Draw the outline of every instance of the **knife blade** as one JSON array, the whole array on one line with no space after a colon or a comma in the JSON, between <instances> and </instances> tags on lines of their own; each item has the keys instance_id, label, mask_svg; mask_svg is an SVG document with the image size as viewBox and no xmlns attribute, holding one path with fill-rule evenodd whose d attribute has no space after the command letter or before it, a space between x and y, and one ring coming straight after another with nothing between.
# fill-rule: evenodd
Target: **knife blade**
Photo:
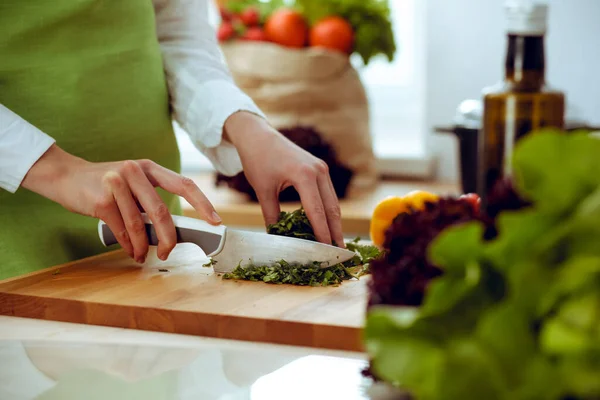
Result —
<instances>
[{"instance_id":1,"label":"knife blade","mask_svg":"<svg viewBox=\"0 0 600 400\"><path fill-rule=\"evenodd\" d=\"M224 225L215 226L199 219L172 215L177 235L177 243L192 243L200 247L207 256L212 259L215 272L223 273L232 271L239 265L243 267L250 265L270 265L282 260L292 263L309 264L317 261L324 268L346 261L355 256L354 252L334 246L307 240L264 233L232 229ZM101 219L98 224L98 234L104 246L108 246L119 243L114 234ZM147 214L141 213L146 227L146 232L150 245L158 245L158 240L154 226Z\"/></svg>"}]
</instances>

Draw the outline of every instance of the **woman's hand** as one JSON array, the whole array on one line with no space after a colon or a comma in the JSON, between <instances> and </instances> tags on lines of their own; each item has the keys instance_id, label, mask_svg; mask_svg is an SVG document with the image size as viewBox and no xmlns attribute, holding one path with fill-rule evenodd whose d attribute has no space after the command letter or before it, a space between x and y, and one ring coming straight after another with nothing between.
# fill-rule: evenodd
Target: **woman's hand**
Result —
<instances>
[{"instance_id":1,"label":"woman's hand","mask_svg":"<svg viewBox=\"0 0 600 400\"><path fill-rule=\"evenodd\" d=\"M225 138L235 146L240 156L246 177L256 193L262 209L266 224L276 223L280 212L279 193L291 185L299 192L301 201L317 237L320 242L332 244L332 239L339 246L344 246L339 203L328 170L327 164L296 145L270 126L264 119L247 112L238 112L229 117L225 124Z\"/></svg>"},{"instance_id":2,"label":"woman's hand","mask_svg":"<svg viewBox=\"0 0 600 400\"><path fill-rule=\"evenodd\" d=\"M54 144L38 161L30 170L24 180L22 186L60 204L70 211L100 219L108 225L125 251L138 262L143 263L147 255L149 245L141 212L146 212L154 225L159 242L157 252L159 258L165 261L177 242L175 227L167 206L162 200L154 187L160 187L169 192L185 198L200 214L206 221L218 225L221 221L210 202L193 181L148 160L96 163L92 163L70 155Z\"/></svg>"}]
</instances>

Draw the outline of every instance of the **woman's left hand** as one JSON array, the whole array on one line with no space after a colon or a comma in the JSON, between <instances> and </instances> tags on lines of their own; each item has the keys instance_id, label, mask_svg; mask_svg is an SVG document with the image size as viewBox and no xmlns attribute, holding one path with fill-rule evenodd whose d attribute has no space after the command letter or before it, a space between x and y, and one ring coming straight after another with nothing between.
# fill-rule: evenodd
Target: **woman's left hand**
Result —
<instances>
[{"instance_id":1,"label":"woman's left hand","mask_svg":"<svg viewBox=\"0 0 600 400\"><path fill-rule=\"evenodd\" d=\"M317 241L331 245L333 240L338 246L344 247L344 243L342 231L340 206L330 177L327 164L293 143L272 127L263 118L247 112L238 112L229 117L225 124L225 138L235 146L240 156L245 175L258 197L266 224L276 223L280 212L279 193L292 185L299 193L302 204L313 227Z\"/></svg>"}]
</instances>

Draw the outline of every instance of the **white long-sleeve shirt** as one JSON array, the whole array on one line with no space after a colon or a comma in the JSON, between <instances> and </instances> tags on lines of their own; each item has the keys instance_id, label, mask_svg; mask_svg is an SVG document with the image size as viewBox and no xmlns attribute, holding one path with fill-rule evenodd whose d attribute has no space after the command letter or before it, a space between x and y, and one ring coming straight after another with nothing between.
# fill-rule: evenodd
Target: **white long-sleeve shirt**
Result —
<instances>
[{"instance_id":1,"label":"white long-sleeve shirt","mask_svg":"<svg viewBox=\"0 0 600 400\"><path fill-rule=\"evenodd\" d=\"M229 116L238 111L248 111L263 117L265 116L252 100L235 85L223 58L213 29L208 20L208 0L152 0L156 16L157 34L162 52L166 77L170 93L173 117L190 136L196 147L209 158L217 170L230 176L242 170L240 159L236 149L229 143L222 140L223 124ZM4 106L0 103L0 188L14 193L33 164L45 153L55 140Z\"/></svg>"}]
</instances>

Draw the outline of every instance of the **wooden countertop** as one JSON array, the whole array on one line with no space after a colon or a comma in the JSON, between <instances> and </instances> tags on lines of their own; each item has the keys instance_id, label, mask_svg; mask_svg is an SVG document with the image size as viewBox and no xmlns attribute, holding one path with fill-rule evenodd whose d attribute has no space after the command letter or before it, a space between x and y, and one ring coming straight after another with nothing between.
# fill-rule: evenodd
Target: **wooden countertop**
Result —
<instances>
[{"instance_id":1,"label":"wooden countertop","mask_svg":"<svg viewBox=\"0 0 600 400\"><path fill-rule=\"evenodd\" d=\"M368 236L371 215L374 208L381 199L393 195L402 195L415 190L424 190L439 194L459 194L459 184L448 183L402 180L382 180L374 189L356 198L342 199L340 203L342 214L342 222L345 235L360 235L364 238ZM192 177L213 204L226 225L254 228L264 228L264 221L259 204L251 202L242 194L223 186L215 187L213 173L204 173ZM198 217L196 211L183 199L184 216ZM286 212L300 207L300 203L285 203L280 206Z\"/></svg>"},{"instance_id":2,"label":"wooden countertop","mask_svg":"<svg viewBox=\"0 0 600 400\"><path fill-rule=\"evenodd\" d=\"M60 342L70 344L86 343L103 344L120 344L148 346L191 347L206 347L245 350L249 348L279 352L297 352L305 354L314 354L359 359L364 359L366 355L362 352L357 352L267 343L242 341L163 332L66 322L0 315L0 341L49 342Z\"/></svg>"}]
</instances>

